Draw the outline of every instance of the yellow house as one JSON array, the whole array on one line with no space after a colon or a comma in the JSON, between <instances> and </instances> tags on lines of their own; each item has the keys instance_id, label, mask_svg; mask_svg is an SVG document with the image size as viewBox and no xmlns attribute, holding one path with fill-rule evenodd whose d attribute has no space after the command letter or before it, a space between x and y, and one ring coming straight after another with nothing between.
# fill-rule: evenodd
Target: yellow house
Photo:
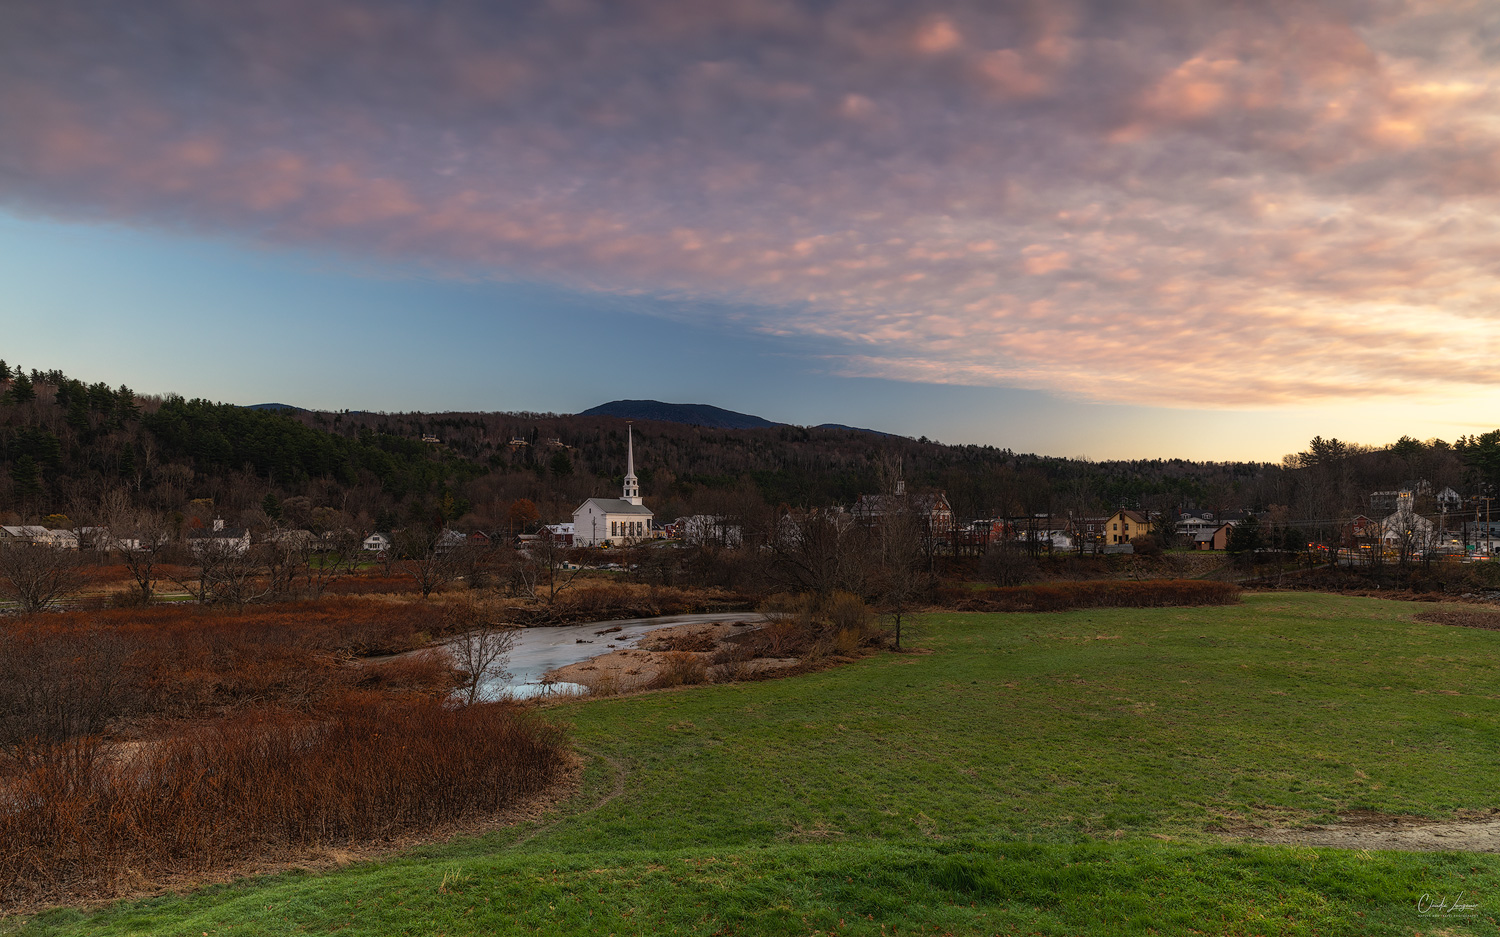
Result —
<instances>
[{"instance_id":1,"label":"yellow house","mask_svg":"<svg viewBox=\"0 0 1500 937\"><path fill-rule=\"evenodd\" d=\"M1133 510L1121 509L1109 517L1104 524L1105 544L1120 544L1129 543L1133 537L1150 535L1154 526L1146 516Z\"/></svg>"}]
</instances>

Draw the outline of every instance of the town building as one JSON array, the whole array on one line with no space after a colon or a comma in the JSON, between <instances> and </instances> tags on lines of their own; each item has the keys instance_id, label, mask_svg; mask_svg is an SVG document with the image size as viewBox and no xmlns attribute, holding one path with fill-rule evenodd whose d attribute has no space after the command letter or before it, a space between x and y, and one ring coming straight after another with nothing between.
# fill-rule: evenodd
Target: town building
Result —
<instances>
[{"instance_id":1,"label":"town building","mask_svg":"<svg viewBox=\"0 0 1500 937\"><path fill-rule=\"evenodd\" d=\"M1140 512L1122 508L1107 518L1104 527L1105 541L1106 545L1128 544L1134 537L1147 536L1152 533L1153 525L1147 517Z\"/></svg>"},{"instance_id":2,"label":"town building","mask_svg":"<svg viewBox=\"0 0 1500 937\"><path fill-rule=\"evenodd\" d=\"M1402 490L1398 498L1396 510L1382 521L1382 539L1387 546L1411 553L1425 552L1435 545L1435 527L1432 521L1415 511L1413 493L1409 490Z\"/></svg>"},{"instance_id":3,"label":"town building","mask_svg":"<svg viewBox=\"0 0 1500 937\"><path fill-rule=\"evenodd\" d=\"M873 523L882 517L908 510L923 522L927 536L937 539L947 539L953 533L954 525L952 510L945 493L941 491L907 496L904 481L898 477L895 482L895 490L893 494L860 495L851 512L856 519L864 523Z\"/></svg>"},{"instance_id":4,"label":"town building","mask_svg":"<svg viewBox=\"0 0 1500 937\"><path fill-rule=\"evenodd\" d=\"M1101 516L1080 516L1072 518L1070 526L1074 539L1074 545L1084 552L1097 552L1100 547L1108 542L1106 534L1110 518Z\"/></svg>"},{"instance_id":5,"label":"town building","mask_svg":"<svg viewBox=\"0 0 1500 937\"><path fill-rule=\"evenodd\" d=\"M574 544L580 546L624 545L651 538L654 513L643 504L633 465L633 437L631 428L627 425L627 470L623 484L622 497L617 499L589 498L573 512Z\"/></svg>"},{"instance_id":6,"label":"town building","mask_svg":"<svg viewBox=\"0 0 1500 937\"><path fill-rule=\"evenodd\" d=\"M574 545L575 539L575 526L571 523L546 525L539 529L539 535L546 538L554 545L564 547L570 547Z\"/></svg>"},{"instance_id":7,"label":"town building","mask_svg":"<svg viewBox=\"0 0 1500 937\"><path fill-rule=\"evenodd\" d=\"M1235 524L1226 522L1211 528L1201 529L1192 535L1192 545L1195 550L1216 551L1222 551L1227 549L1229 538Z\"/></svg>"},{"instance_id":8,"label":"town building","mask_svg":"<svg viewBox=\"0 0 1500 937\"><path fill-rule=\"evenodd\" d=\"M7 525L0 527L0 541L29 544L48 545L51 532L45 527L38 525Z\"/></svg>"}]
</instances>

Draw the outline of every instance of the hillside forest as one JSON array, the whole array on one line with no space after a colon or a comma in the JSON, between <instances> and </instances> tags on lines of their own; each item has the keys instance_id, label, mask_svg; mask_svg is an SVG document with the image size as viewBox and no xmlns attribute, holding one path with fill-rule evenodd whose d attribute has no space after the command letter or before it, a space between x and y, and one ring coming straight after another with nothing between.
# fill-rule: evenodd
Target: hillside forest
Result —
<instances>
[{"instance_id":1,"label":"hillside forest","mask_svg":"<svg viewBox=\"0 0 1500 937\"><path fill-rule=\"evenodd\" d=\"M231 525L255 528L274 522L297 527L387 530L411 523L451 525L461 529L512 532L538 523L565 522L583 498L617 494L625 467L626 421L611 417L511 412L394 413L263 410L176 396L154 396L74 378L59 371L23 371L0 361L0 519L7 523L84 524L108 495L194 523L221 516ZM1449 485L1467 495L1500 483L1500 430L1454 441L1402 439L1379 447L1319 438L1277 463L1203 462L1175 459L1094 461L1027 454L987 445L955 445L841 429L786 426L730 430L644 420L634 425L636 465L643 493L660 522L691 514L747 516L775 510L850 505L863 493L877 492L899 470L911 491L944 490L958 520L1029 515L1089 516L1124 507L1161 513L1192 509L1273 511L1297 527L1322 528L1367 509L1369 492L1425 478L1435 491Z\"/></svg>"}]
</instances>

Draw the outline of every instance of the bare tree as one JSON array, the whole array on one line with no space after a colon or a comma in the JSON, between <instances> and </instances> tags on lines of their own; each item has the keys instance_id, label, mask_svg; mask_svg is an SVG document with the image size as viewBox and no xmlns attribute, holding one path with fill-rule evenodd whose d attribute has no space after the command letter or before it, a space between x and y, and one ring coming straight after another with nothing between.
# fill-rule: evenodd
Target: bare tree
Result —
<instances>
[{"instance_id":1,"label":"bare tree","mask_svg":"<svg viewBox=\"0 0 1500 937\"><path fill-rule=\"evenodd\" d=\"M210 537L195 541L192 551L195 580L174 580L203 604L218 604L241 605L264 599L273 594L275 585L267 576L266 552L270 544L249 550L241 550L231 538Z\"/></svg>"},{"instance_id":2,"label":"bare tree","mask_svg":"<svg viewBox=\"0 0 1500 937\"><path fill-rule=\"evenodd\" d=\"M541 571L540 565L530 553L517 549L511 549L502 564L506 572L509 594L526 598L536 598Z\"/></svg>"},{"instance_id":3,"label":"bare tree","mask_svg":"<svg viewBox=\"0 0 1500 937\"><path fill-rule=\"evenodd\" d=\"M426 599L436 590L456 579L466 564L467 545L461 542L449 542L448 529L424 525L412 525L395 534L393 548L399 555L397 565L415 579L422 597Z\"/></svg>"},{"instance_id":4,"label":"bare tree","mask_svg":"<svg viewBox=\"0 0 1500 937\"><path fill-rule=\"evenodd\" d=\"M841 590L862 594L866 593L868 551L864 542L869 532L849 515L830 511L814 511L803 515L787 514L782 516L768 536L772 559L772 572L785 588L825 595Z\"/></svg>"},{"instance_id":5,"label":"bare tree","mask_svg":"<svg viewBox=\"0 0 1500 937\"><path fill-rule=\"evenodd\" d=\"M582 570L581 564L570 561L571 551L558 542L550 533L544 531L539 539L530 543L523 553L528 553L538 570L535 593L544 590L547 603L551 604L559 594L571 586Z\"/></svg>"},{"instance_id":6,"label":"bare tree","mask_svg":"<svg viewBox=\"0 0 1500 937\"><path fill-rule=\"evenodd\" d=\"M877 518L873 527L871 545L876 553L873 579L877 593L877 610L891 624L896 650L901 648L904 629L909 627L920 599L928 590L930 579L924 569L923 548L927 524L913 508L911 500L903 494L886 499L887 510Z\"/></svg>"},{"instance_id":7,"label":"bare tree","mask_svg":"<svg viewBox=\"0 0 1500 937\"><path fill-rule=\"evenodd\" d=\"M117 552L135 582L137 599L147 605L155 595L156 567L171 544L171 524L162 512L132 506L127 490L117 489L106 494L101 502L98 516L106 531L106 546Z\"/></svg>"},{"instance_id":8,"label":"bare tree","mask_svg":"<svg viewBox=\"0 0 1500 937\"><path fill-rule=\"evenodd\" d=\"M263 561L268 593L278 599L293 597L298 590L298 584L303 568L308 561L310 552L307 544L295 536L299 531L276 529L269 532L267 542L260 546L259 552Z\"/></svg>"},{"instance_id":9,"label":"bare tree","mask_svg":"<svg viewBox=\"0 0 1500 937\"><path fill-rule=\"evenodd\" d=\"M76 551L34 544L6 542L0 545L0 593L14 601L23 613L43 611L75 592L82 583L82 572Z\"/></svg>"},{"instance_id":10,"label":"bare tree","mask_svg":"<svg viewBox=\"0 0 1500 937\"><path fill-rule=\"evenodd\" d=\"M1003 537L991 541L980 563L981 574L998 586L1007 587L1023 583L1035 573L1036 567L1024 543L1007 537Z\"/></svg>"},{"instance_id":11,"label":"bare tree","mask_svg":"<svg viewBox=\"0 0 1500 937\"><path fill-rule=\"evenodd\" d=\"M357 566L361 553L361 540L352 530L341 528L305 545L301 563L304 593L313 598L321 597L331 582L348 573Z\"/></svg>"},{"instance_id":12,"label":"bare tree","mask_svg":"<svg viewBox=\"0 0 1500 937\"><path fill-rule=\"evenodd\" d=\"M447 645L456 665L465 674L465 681L459 689L465 703L471 705L481 700L486 683L511 679L512 674L508 670L509 658L515 644L517 630L489 621L475 621L459 636L449 641Z\"/></svg>"}]
</instances>

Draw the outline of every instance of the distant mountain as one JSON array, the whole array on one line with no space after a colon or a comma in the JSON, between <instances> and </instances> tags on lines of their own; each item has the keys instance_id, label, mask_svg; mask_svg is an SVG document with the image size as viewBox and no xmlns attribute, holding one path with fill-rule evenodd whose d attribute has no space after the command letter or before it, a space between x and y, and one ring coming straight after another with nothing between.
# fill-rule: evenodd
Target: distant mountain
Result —
<instances>
[{"instance_id":1,"label":"distant mountain","mask_svg":"<svg viewBox=\"0 0 1500 937\"><path fill-rule=\"evenodd\" d=\"M273 410L299 412L310 412L303 408L282 403L262 403L260 404L246 406L245 409L258 410Z\"/></svg>"},{"instance_id":2,"label":"distant mountain","mask_svg":"<svg viewBox=\"0 0 1500 937\"><path fill-rule=\"evenodd\" d=\"M663 421L721 429L753 429L774 427L782 424L766 420L760 417L702 404L675 404L652 400L616 400L580 412L579 416L609 416L618 418Z\"/></svg>"},{"instance_id":3,"label":"distant mountain","mask_svg":"<svg viewBox=\"0 0 1500 937\"><path fill-rule=\"evenodd\" d=\"M884 437L896 437L896 434L887 433L870 429L834 423L818 424L815 428L824 429L832 429L845 430L857 432L868 433Z\"/></svg>"},{"instance_id":4,"label":"distant mountain","mask_svg":"<svg viewBox=\"0 0 1500 937\"><path fill-rule=\"evenodd\" d=\"M701 404L675 404L652 400L616 400L580 412L580 416L608 416L627 419L653 420L722 429L754 429L788 425L771 421L757 416ZM837 423L824 423L812 428L842 430L867 433L884 437L896 438L894 434Z\"/></svg>"}]
</instances>

